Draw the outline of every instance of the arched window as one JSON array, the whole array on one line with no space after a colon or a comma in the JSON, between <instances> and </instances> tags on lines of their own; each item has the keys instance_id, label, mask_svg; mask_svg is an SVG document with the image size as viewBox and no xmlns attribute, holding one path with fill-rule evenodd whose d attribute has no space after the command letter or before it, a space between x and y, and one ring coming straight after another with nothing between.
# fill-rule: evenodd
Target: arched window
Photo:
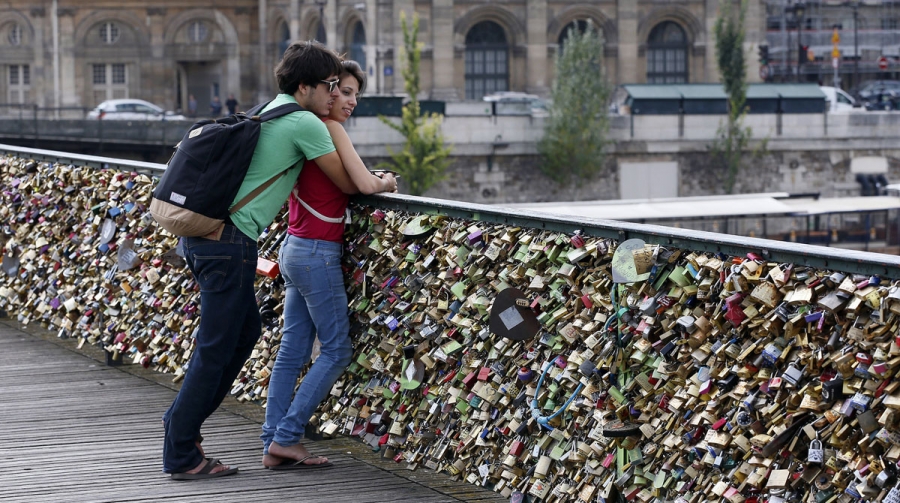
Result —
<instances>
[{"instance_id":1,"label":"arched window","mask_svg":"<svg viewBox=\"0 0 900 503\"><path fill-rule=\"evenodd\" d=\"M16 46L21 45L22 41L22 30L21 26L17 23L11 23L8 34L8 40L11 45Z\"/></svg>"},{"instance_id":2,"label":"arched window","mask_svg":"<svg viewBox=\"0 0 900 503\"><path fill-rule=\"evenodd\" d=\"M574 29L576 33L582 34L587 30L588 22L587 20L575 20L566 25L560 34L559 33L558 44L561 51L569 35L570 30Z\"/></svg>"},{"instance_id":3,"label":"arched window","mask_svg":"<svg viewBox=\"0 0 900 503\"><path fill-rule=\"evenodd\" d=\"M100 25L99 34L101 42L108 44L113 44L118 40L119 34L119 28L115 23L111 22L106 22Z\"/></svg>"},{"instance_id":4,"label":"arched window","mask_svg":"<svg viewBox=\"0 0 900 503\"><path fill-rule=\"evenodd\" d=\"M649 36L647 44L647 83L688 83L687 48L687 38L683 29L676 22L666 21L654 27Z\"/></svg>"},{"instance_id":5,"label":"arched window","mask_svg":"<svg viewBox=\"0 0 900 503\"><path fill-rule=\"evenodd\" d=\"M188 38L191 43L199 43L205 41L207 37L208 33L208 28L206 24L202 21L193 21L188 28Z\"/></svg>"},{"instance_id":6,"label":"arched window","mask_svg":"<svg viewBox=\"0 0 900 503\"><path fill-rule=\"evenodd\" d=\"M483 21L472 27L466 37L465 70L465 91L467 99L481 99L484 95L508 90L509 69L508 58L509 49L504 30L497 23L490 21Z\"/></svg>"},{"instance_id":7,"label":"arched window","mask_svg":"<svg viewBox=\"0 0 900 503\"><path fill-rule=\"evenodd\" d=\"M367 67L366 62L366 54L365 50L366 42L366 36L364 27L362 21L357 21L353 27L352 36L352 40L350 46L349 55L350 59L356 61L364 71Z\"/></svg>"},{"instance_id":8,"label":"arched window","mask_svg":"<svg viewBox=\"0 0 900 503\"><path fill-rule=\"evenodd\" d=\"M278 48L279 52L278 57L280 59L289 46L291 41L290 30L289 26L287 22L282 21L280 25L278 30L279 36Z\"/></svg>"},{"instance_id":9,"label":"arched window","mask_svg":"<svg viewBox=\"0 0 900 503\"><path fill-rule=\"evenodd\" d=\"M327 45L327 37L324 22L324 16L322 7L320 5L317 31L316 40L323 44L323 45Z\"/></svg>"}]
</instances>

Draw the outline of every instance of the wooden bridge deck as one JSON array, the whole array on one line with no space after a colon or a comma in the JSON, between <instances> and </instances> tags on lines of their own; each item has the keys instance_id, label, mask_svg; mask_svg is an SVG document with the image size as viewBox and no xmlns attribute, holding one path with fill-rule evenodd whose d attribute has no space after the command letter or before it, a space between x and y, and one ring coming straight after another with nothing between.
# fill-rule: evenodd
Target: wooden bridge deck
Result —
<instances>
[{"instance_id":1,"label":"wooden bridge deck","mask_svg":"<svg viewBox=\"0 0 900 503\"><path fill-rule=\"evenodd\" d=\"M238 475L205 481L175 482L161 471L162 429L159 419L174 397L170 376L151 373L137 366L107 367L101 360L103 353L95 348L75 350L74 342L59 340L39 328L22 331L12 319L0 322L0 476L0 501L7 502L236 502L289 500L299 502L395 502L504 501L499 495L421 468L411 472L402 464L380 458L360 442L347 438L307 443L311 451L328 456L336 465L332 469L313 472L273 472L262 468L259 436L262 409L253 404L240 404L230 399L203 425L205 451L240 469Z\"/></svg>"}]
</instances>

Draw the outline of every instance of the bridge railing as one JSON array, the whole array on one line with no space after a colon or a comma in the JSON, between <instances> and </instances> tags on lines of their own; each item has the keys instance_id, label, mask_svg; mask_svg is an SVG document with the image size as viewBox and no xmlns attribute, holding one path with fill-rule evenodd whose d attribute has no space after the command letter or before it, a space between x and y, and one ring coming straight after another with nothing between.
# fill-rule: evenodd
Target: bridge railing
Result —
<instances>
[{"instance_id":1,"label":"bridge railing","mask_svg":"<svg viewBox=\"0 0 900 503\"><path fill-rule=\"evenodd\" d=\"M892 442L900 428L892 418L900 404L896 383L900 257L612 221L583 219L401 195L355 197L353 219L346 229L344 263L355 350L352 362L312 421L323 434L356 434L414 468L421 465L491 487L500 493L565 491L577 477L581 501L619 494L712 499L726 491L746 497L784 488L780 478L808 459L808 436L822 438L826 460L845 476L828 477L831 489L878 499L879 488L859 483L849 473L881 453L888 463L900 457ZM63 336L104 346L113 362L137 363L183 378L198 324L199 293L176 250L177 239L159 230L146 210L159 165L0 146L0 191L4 253L0 283L0 306L23 323L41 323ZM281 339L282 285L261 274L256 288L265 332L231 391L240 400L265 403L268 380ZM275 259L287 225L283 213L260 239L260 258ZM491 313L511 287L517 289L527 305ZM795 480L790 491L815 491L812 477ZM634 428L629 437L615 437L614 419ZM540 392L534 383L544 370L549 374ZM501 336L531 326L514 339ZM554 419L534 419L566 409ZM844 385L825 385L841 376ZM735 475L713 482L724 471Z\"/></svg>"}]
</instances>

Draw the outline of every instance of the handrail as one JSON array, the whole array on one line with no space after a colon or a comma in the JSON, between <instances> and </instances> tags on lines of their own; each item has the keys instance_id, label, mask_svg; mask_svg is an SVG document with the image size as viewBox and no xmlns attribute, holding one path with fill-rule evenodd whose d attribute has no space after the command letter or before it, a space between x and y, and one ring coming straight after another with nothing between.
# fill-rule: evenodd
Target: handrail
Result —
<instances>
[{"instance_id":1,"label":"handrail","mask_svg":"<svg viewBox=\"0 0 900 503\"><path fill-rule=\"evenodd\" d=\"M367 196L355 196L354 202L377 207L431 215L443 215L471 220L560 232L570 234L579 231L586 235L609 238L621 241L637 238L649 243L711 253L721 253L732 256L744 256L748 253L755 253L770 261L781 263L791 263L858 274L874 275L900 280L900 257L876 253L762 239L644 224L592 218L582 218L481 204L396 194L380 194ZM80 163L94 167L160 174L166 167L162 164L68 153L0 144L0 152L28 156L41 162Z\"/></svg>"},{"instance_id":2,"label":"handrail","mask_svg":"<svg viewBox=\"0 0 900 503\"><path fill-rule=\"evenodd\" d=\"M555 231L570 234L579 231L586 235L610 238L620 241L637 238L649 243L691 250L738 256L754 253L772 262L801 264L814 267L898 279L900 275L900 257L891 255L739 236L637 223L591 218L583 218L487 205L395 194L382 194L374 196L356 196L354 201L366 205L431 215L440 214L464 219Z\"/></svg>"},{"instance_id":3,"label":"handrail","mask_svg":"<svg viewBox=\"0 0 900 503\"><path fill-rule=\"evenodd\" d=\"M0 144L0 153L17 154L24 154L35 160L48 162L73 164L77 163L96 168L107 169L114 169L122 171L133 171L151 174L159 174L165 171L166 166L162 164L116 158L80 154L42 149L37 149L4 144Z\"/></svg>"}]
</instances>

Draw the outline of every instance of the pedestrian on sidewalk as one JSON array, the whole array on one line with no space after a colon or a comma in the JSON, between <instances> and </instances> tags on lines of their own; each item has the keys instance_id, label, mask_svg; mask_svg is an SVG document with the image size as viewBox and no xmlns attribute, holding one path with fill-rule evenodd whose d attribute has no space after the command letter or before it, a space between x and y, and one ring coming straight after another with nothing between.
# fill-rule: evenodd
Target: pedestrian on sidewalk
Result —
<instances>
[{"instance_id":1,"label":"pedestrian on sidewalk","mask_svg":"<svg viewBox=\"0 0 900 503\"><path fill-rule=\"evenodd\" d=\"M229 94L229 96L225 104L229 115L233 115L237 112L237 107L239 104L233 94Z\"/></svg>"}]
</instances>

